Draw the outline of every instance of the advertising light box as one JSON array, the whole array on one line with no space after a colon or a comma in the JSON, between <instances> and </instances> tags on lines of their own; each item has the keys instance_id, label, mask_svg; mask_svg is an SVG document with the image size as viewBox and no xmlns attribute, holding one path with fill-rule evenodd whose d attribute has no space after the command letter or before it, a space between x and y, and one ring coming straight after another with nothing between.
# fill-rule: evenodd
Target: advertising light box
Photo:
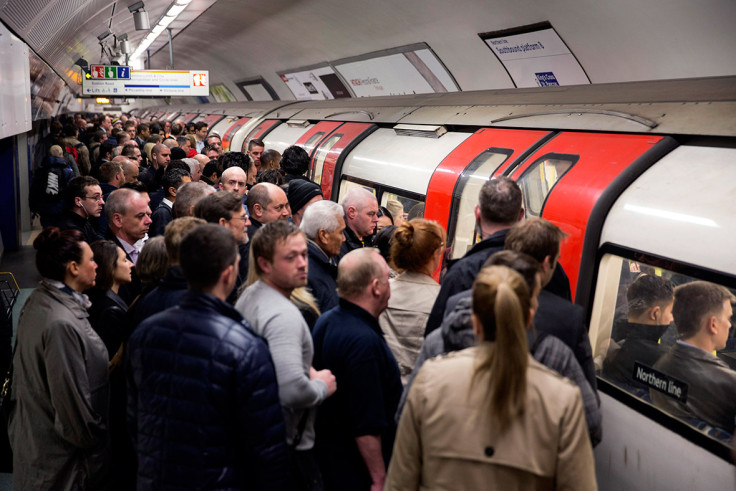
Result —
<instances>
[{"instance_id":1,"label":"advertising light box","mask_svg":"<svg viewBox=\"0 0 736 491\"><path fill-rule=\"evenodd\" d=\"M171 96L208 96L210 88L209 79L209 72L205 70L124 70L120 74L129 74L129 79L119 77L119 69L128 67L119 67L114 77L83 79L83 94L93 96L113 96L117 97L138 96L164 97ZM102 70L93 74L108 74L105 70L110 67L101 66Z\"/></svg>"}]
</instances>

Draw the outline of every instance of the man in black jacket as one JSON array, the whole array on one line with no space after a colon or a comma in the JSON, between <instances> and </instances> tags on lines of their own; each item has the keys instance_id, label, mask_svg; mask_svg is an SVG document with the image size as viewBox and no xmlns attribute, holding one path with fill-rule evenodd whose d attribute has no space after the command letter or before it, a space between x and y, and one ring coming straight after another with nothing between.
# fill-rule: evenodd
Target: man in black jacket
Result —
<instances>
[{"instance_id":1,"label":"man in black jacket","mask_svg":"<svg viewBox=\"0 0 736 491\"><path fill-rule=\"evenodd\" d=\"M450 266L443 280L441 288L427 322L425 336L441 325L447 301L452 295L471 288L477 274L487 259L496 252L503 250L508 229L524 217L521 189L514 181L506 177L490 179L483 185L479 194L479 203L475 206L476 227L482 240L476 244L459 260Z\"/></svg>"},{"instance_id":2,"label":"man in black jacket","mask_svg":"<svg viewBox=\"0 0 736 491\"><path fill-rule=\"evenodd\" d=\"M316 299L322 313L338 305L339 299L337 292L337 258L339 254L341 245L345 238L344 234L345 224L342 207L336 203L326 200L322 200L310 205L304 213L300 227L307 237L308 255L308 286Z\"/></svg>"},{"instance_id":3,"label":"man in black jacket","mask_svg":"<svg viewBox=\"0 0 736 491\"><path fill-rule=\"evenodd\" d=\"M182 270L189 286L179 305L147 319L132 334L127 345L128 424L138 457L137 489L199 489L210 487L221 489L293 489L285 431L274 367L267 347L238 312L225 302L237 279L237 244L227 228L205 223L183 237L180 250Z\"/></svg>"},{"instance_id":4,"label":"man in black jacket","mask_svg":"<svg viewBox=\"0 0 736 491\"><path fill-rule=\"evenodd\" d=\"M70 180L67 186L67 208L61 218L58 225L61 230L74 229L79 230L84 236L85 241L90 244L103 238L96 231L90 221L90 217L99 217L102 211L104 203L102 191L98 181L90 176L80 176Z\"/></svg>"},{"instance_id":5,"label":"man in black jacket","mask_svg":"<svg viewBox=\"0 0 736 491\"><path fill-rule=\"evenodd\" d=\"M558 227L550 222L541 218L531 218L517 224L507 232L505 244L506 249L527 254L539 262L542 270L542 289L538 298L538 307L533 322L534 328L539 332L555 336L571 348L589 383L595 393L597 386L592 351L586 328L583 309L567 300L544 289L551 280L558 263L561 242L565 236L564 232Z\"/></svg>"}]
</instances>

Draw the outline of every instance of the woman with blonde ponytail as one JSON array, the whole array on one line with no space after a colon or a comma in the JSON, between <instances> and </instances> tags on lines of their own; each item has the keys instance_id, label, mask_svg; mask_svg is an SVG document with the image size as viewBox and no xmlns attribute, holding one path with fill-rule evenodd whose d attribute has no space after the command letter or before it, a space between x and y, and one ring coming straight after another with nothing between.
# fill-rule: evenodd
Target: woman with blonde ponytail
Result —
<instances>
[{"instance_id":1,"label":"woman with blonde ponytail","mask_svg":"<svg viewBox=\"0 0 736 491\"><path fill-rule=\"evenodd\" d=\"M474 282L472 320L479 345L429 360L423 365L412 386L400 421L385 489L403 490L422 489L517 489L532 490L563 489L596 490L593 456L580 391L573 383L535 361L528 353L526 332L535 310L527 284L518 272L503 266L491 266L482 270Z\"/></svg>"}]
</instances>

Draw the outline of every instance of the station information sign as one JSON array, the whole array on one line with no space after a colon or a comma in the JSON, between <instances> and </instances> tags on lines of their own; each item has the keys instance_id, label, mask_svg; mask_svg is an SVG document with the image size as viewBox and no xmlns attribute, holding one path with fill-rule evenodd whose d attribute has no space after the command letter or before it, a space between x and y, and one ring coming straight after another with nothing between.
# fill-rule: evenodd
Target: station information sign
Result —
<instances>
[{"instance_id":1,"label":"station information sign","mask_svg":"<svg viewBox=\"0 0 736 491\"><path fill-rule=\"evenodd\" d=\"M97 80L104 79L108 80L113 79L130 79L130 66L125 66L91 65L90 68L90 74L92 78Z\"/></svg>"},{"instance_id":2,"label":"station information sign","mask_svg":"<svg viewBox=\"0 0 736 491\"><path fill-rule=\"evenodd\" d=\"M91 79L83 78L83 95L96 96L112 96L116 97L139 96L163 97L174 96L208 96L210 91L209 74L208 70L132 70L128 67L118 66L92 65L90 69Z\"/></svg>"}]
</instances>

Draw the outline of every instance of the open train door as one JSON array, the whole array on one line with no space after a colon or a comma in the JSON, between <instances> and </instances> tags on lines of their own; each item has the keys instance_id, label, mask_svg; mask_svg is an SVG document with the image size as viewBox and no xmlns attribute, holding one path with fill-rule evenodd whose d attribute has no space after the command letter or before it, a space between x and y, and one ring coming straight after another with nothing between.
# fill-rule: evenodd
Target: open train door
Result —
<instances>
[{"instance_id":1,"label":"open train door","mask_svg":"<svg viewBox=\"0 0 736 491\"><path fill-rule=\"evenodd\" d=\"M479 239L476 234L474 208L477 203L480 189L489 177L502 174L506 169L511 168L524 159L532 150L551 137L552 133L546 131L485 128L479 130L459 144L436 168L428 185L425 213L425 218L435 221L447 230L448 259L461 258Z\"/></svg>"},{"instance_id":2,"label":"open train door","mask_svg":"<svg viewBox=\"0 0 736 491\"><path fill-rule=\"evenodd\" d=\"M520 165L505 172L521 186L527 217L542 217L559 226L568 235L562 245L560 261L569 278L571 290L575 298L586 230L591 225L590 218L594 207L603 193L610 189L617 195L642 172L676 145L671 138L653 135L616 134L560 132L535 151ZM601 227L605 215L597 218L601 223L592 225ZM597 248L597 241L592 247Z\"/></svg>"}]
</instances>

